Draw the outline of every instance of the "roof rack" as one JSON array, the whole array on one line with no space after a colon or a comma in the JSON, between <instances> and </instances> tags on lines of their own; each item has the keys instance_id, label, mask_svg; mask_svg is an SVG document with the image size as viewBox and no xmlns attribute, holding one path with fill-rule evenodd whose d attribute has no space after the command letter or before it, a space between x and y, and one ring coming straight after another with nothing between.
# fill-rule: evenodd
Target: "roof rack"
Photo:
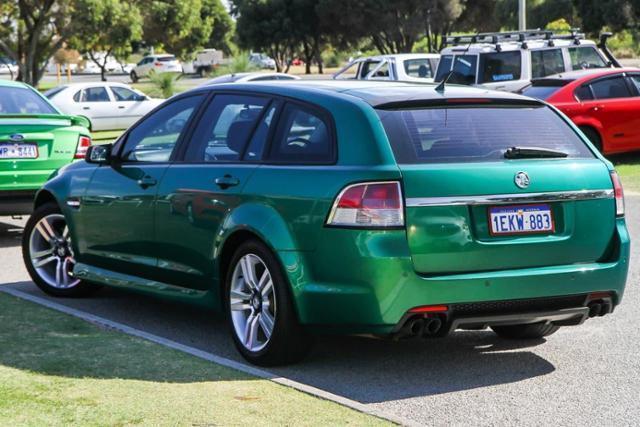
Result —
<instances>
[{"instance_id":1,"label":"roof rack","mask_svg":"<svg viewBox=\"0 0 640 427\"><path fill-rule=\"evenodd\" d=\"M557 34L550 30L543 30L537 29L520 31L506 32L482 33L449 36L445 38L445 46L450 45L460 45L480 43L497 44L501 42L519 42L523 43L529 40L572 40L579 45L579 41L585 39L585 34L579 32L580 28L570 29L569 34Z\"/></svg>"}]
</instances>

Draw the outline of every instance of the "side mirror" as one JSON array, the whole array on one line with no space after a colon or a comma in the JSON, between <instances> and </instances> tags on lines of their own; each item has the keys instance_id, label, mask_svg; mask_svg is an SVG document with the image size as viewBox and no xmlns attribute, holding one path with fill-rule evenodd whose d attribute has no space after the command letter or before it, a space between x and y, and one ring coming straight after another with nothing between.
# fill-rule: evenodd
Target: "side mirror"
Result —
<instances>
[{"instance_id":1,"label":"side mirror","mask_svg":"<svg viewBox=\"0 0 640 427\"><path fill-rule=\"evenodd\" d=\"M89 146L86 153L85 160L87 163L98 164L109 164L111 161L111 152L114 144L103 144L101 145L93 145Z\"/></svg>"}]
</instances>

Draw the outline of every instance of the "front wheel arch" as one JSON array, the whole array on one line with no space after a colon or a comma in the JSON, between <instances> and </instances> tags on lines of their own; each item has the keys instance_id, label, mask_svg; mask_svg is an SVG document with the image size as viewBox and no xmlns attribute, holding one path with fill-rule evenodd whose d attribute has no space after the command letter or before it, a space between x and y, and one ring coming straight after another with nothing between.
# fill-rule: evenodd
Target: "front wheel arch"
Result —
<instances>
[{"instance_id":1,"label":"front wheel arch","mask_svg":"<svg viewBox=\"0 0 640 427\"><path fill-rule=\"evenodd\" d=\"M34 200L34 210L47 203L53 203L57 204L60 209L61 207L55 197L52 193L46 190L42 190L37 193L37 194Z\"/></svg>"}]
</instances>

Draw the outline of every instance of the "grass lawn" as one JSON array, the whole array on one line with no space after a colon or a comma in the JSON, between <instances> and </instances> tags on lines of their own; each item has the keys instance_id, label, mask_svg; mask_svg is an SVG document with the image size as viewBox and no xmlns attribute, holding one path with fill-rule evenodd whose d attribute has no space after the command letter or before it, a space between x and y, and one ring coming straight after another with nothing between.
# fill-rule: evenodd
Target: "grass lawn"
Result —
<instances>
[{"instance_id":1,"label":"grass lawn","mask_svg":"<svg viewBox=\"0 0 640 427\"><path fill-rule=\"evenodd\" d=\"M611 156L610 159L614 164L616 169L620 176L624 188L626 192L640 193L640 153L636 152L637 153L628 153L623 155Z\"/></svg>"},{"instance_id":2,"label":"grass lawn","mask_svg":"<svg viewBox=\"0 0 640 427\"><path fill-rule=\"evenodd\" d=\"M37 426L88 425L186 425L373 425L386 423L381 420L271 382L253 377L144 340L101 328L81 320L5 294L0 294L0 424L9 426L28 425Z\"/></svg>"}]
</instances>

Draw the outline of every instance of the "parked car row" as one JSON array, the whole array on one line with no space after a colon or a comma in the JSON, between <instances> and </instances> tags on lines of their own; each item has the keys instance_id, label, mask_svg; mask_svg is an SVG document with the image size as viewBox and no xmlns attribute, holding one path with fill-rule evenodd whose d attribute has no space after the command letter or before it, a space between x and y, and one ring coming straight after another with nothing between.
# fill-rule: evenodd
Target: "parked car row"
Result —
<instances>
[{"instance_id":1,"label":"parked car row","mask_svg":"<svg viewBox=\"0 0 640 427\"><path fill-rule=\"evenodd\" d=\"M88 130L117 119L98 110L103 105L132 117L154 101L125 85L108 83L64 86L48 92L49 100L27 85L0 82L0 210L32 213L23 233L23 259L30 276L42 291L61 298L92 294L97 285L116 286L214 308L225 316L236 348L251 364L270 365L293 363L307 355L316 332L377 335L397 338L442 337L458 329L491 329L505 339L542 339L559 329L612 313L623 297L629 263L629 243L622 186L612 165L585 135L588 125L600 130L601 149L612 152L626 149L636 130L625 122L636 118L617 109L608 122L606 116L623 95L640 96L636 70L602 67L598 70L569 71L572 46L559 47L565 69L559 74L541 74L523 90L536 97L453 84L459 69L475 61L474 86L486 63L494 81L518 81L527 73L536 35L524 34L509 73L503 65L498 35L492 51L472 51L472 44L452 54L450 69L437 84L425 84L442 65L434 56L393 55L353 61L351 78L343 81L305 81L276 73L223 76L153 106L112 144L92 145ZM542 52L563 40L550 35ZM54 102L82 116L63 114Z\"/></svg>"},{"instance_id":2,"label":"parked car row","mask_svg":"<svg viewBox=\"0 0 640 427\"><path fill-rule=\"evenodd\" d=\"M390 82L293 81L205 85L169 99L131 127L113 144L90 146L84 160L63 168L39 190L23 238L24 263L34 282L46 293L60 297L88 295L99 285L116 286L214 308L225 315L236 348L248 361L262 366L297 362L309 352L314 332L381 335L399 338L444 336L458 329L490 328L505 339L540 339L568 326L611 313L622 299L629 262L629 236L625 225L622 189L614 169L562 113L541 101L515 94L451 85L443 91L438 86Z\"/></svg>"}]
</instances>

